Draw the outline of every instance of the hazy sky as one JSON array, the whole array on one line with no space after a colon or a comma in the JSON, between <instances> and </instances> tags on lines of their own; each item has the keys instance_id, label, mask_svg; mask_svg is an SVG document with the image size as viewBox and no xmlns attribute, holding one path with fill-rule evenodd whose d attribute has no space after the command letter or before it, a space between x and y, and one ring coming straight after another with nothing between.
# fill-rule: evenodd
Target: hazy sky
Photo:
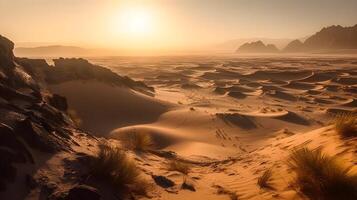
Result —
<instances>
[{"instance_id":1,"label":"hazy sky","mask_svg":"<svg viewBox=\"0 0 357 200\"><path fill-rule=\"evenodd\" d=\"M0 0L0 34L4 35L16 42L27 42L75 45L91 47L100 47L146 49L163 49L202 46L239 38L263 37L274 38L300 38L313 33L325 26L336 24L347 26L357 24L357 0L153 0L149 1L121 0Z\"/></svg>"}]
</instances>

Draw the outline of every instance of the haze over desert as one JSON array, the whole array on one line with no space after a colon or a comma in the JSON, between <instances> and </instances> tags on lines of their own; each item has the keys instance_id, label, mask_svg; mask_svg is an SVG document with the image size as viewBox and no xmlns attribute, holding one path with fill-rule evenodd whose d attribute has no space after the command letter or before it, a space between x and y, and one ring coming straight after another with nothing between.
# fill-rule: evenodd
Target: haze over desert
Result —
<instances>
[{"instance_id":1,"label":"haze over desert","mask_svg":"<svg viewBox=\"0 0 357 200\"><path fill-rule=\"evenodd\" d=\"M121 0L93 1L0 0L0 42L0 200L97 200L142 199L165 200L195 199L200 200L266 200L270 199L357 200L357 25L356 2L347 0L342 3L331 0L306 1L260 0L188 1L127 1Z\"/></svg>"}]
</instances>

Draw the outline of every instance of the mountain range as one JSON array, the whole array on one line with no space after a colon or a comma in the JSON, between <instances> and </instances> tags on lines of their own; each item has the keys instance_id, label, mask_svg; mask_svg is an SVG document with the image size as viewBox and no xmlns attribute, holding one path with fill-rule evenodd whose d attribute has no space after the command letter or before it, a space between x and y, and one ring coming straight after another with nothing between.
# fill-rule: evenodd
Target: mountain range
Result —
<instances>
[{"instance_id":1,"label":"mountain range","mask_svg":"<svg viewBox=\"0 0 357 200\"><path fill-rule=\"evenodd\" d=\"M296 39L287 44L281 51L277 51L271 44L265 45L262 41L258 41L244 44L239 47L236 52L241 53L275 53L279 52L288 53L302 53L300 52L309 53L322 53L347 52L352 52L357 49L357 24L350 27L343 27L339 25L332 26L323 28L318 32L309 37L304 41Z\"/></svg>"}]
</instances>

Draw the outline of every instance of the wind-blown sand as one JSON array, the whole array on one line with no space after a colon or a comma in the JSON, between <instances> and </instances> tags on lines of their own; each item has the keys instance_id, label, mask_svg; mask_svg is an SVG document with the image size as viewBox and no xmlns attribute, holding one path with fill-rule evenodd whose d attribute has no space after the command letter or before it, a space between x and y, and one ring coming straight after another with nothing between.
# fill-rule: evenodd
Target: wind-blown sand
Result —
<instances>
[{"instance_id":1,"label":"wind-blown sand","mask_svg":"<svg viewBox=\"0 0 357 200\"><path fill-rule=\"evenodd\" d=\"M150 97L125 88L120 88L97 82L69 82L50 86L51 91L67 97L70 108L76 111L83 122L82 128L105 137L119 140L126 135L138 132L149 134L154 140L156 150L174 152L184 161L192 164L192 170L186 178L194 183L196 191L181 190L178 185L169 190L156 186L152 195L152 199L230 199L229 194L236 193L240 199L297 199L301 198L288 186L293 174L287 169L286 159L291 149L304 145L313 148L323 147L323 151L331 155L338 154L345 162L352 163L356 160L356 141L341 141L330 124L334 114L344 112L355 112L357 97L357 69L356 60L349 58L342 58L343 62L335 62L341 58L245 58L174 57L168 58L163 57L137 61L133 59L93 59L92 62L105 66L119 73L142 81L155 88L155 97ZM180 186L183 179L180 174L167 170L165 156L150 154L145 156L133 155L149 179L152 174L167 176ZM273 169L273 183L275 190L260 189L256 180L267 169ZM224 188L225 192L216 191L219 187Z\"/></svg>"}]
</instances>

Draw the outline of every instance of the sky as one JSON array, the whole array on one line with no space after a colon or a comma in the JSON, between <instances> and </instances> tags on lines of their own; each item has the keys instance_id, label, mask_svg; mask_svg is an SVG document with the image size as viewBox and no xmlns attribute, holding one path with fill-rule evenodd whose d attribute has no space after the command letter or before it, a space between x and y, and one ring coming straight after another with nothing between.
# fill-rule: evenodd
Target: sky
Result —
<instances>
[{"instance_id":1,"label":"sky","mask_svg":"<svg viewBox=\"0 0 357 200\"><path fill-rule=\"evenodd\" d=\"M357 0L143 0L139 1L133 0L0 0L0 34L6 36L16 43L25 45L54 44L69 45L96 48L107 48L147 50L155 50L205 47L232 39L261 37L270 38L300 38L313 34L325 26L336 25L350 26L357 23Z\"/></svg>"}]
</instances>

